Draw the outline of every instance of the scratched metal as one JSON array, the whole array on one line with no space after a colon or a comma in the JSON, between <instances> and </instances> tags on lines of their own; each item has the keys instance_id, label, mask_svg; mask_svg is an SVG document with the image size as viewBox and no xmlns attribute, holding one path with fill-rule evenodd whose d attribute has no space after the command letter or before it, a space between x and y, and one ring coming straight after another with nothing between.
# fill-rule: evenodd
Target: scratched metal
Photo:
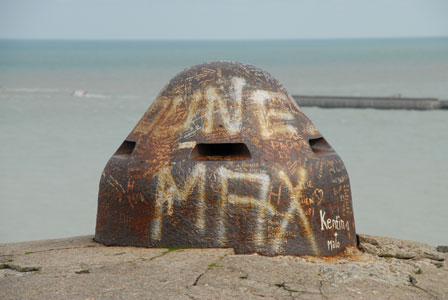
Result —
<instances>
[{"instance_id":1,"label":"scratched metal","mask_svg":"<svg viewBox=\"0 0 448 300\"><path fill-rule=\"evenodd\" d=\"M356 238L349 177L342 161L277 80L263 70L250 65L232 62L211 62L192 67L175 76L163 90L107 164L101 178L99 193L95 240L106 245L125 245L151 247L171 246L180 247L233 247L236 253L257 253L265 255L336 255L349 246L355 246Z\"/></svg>"}]
</instances>

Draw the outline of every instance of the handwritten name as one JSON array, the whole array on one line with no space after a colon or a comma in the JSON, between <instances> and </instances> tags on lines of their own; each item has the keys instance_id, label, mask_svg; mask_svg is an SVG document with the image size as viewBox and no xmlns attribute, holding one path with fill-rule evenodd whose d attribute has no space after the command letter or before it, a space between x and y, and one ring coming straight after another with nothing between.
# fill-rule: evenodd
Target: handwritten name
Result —
<instances>
[{"instance_id":1,"label":"handwritten name","mask_svg":"<svg viewBox=\"0 0 448 300\"><path fill-rule=\"evenodd\" d=\"M327 230L335 229L336 230L349 230L349 221L345 221L343 220L338 216L332 219L333 218L326 218L326 212L322 210L320 210L321 229L322 231Z\"/></svg>"}]
</instances>

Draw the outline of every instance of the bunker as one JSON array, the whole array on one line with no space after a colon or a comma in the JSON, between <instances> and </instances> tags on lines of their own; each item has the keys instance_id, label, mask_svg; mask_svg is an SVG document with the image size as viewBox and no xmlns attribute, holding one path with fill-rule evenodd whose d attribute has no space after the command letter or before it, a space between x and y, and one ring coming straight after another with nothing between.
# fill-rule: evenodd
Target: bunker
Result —
<instances>
[{"instance_id":1,"label":"bunker","mask_svg":"<svg viewBox=\"0 0 448 300\"><path fill-rule=\"evenodd\" d=\"M341 159L277 80L263 70L250 65L233 62L211 62L191 67L178 74L166 85L138 123L107 163L100 182L95 240L106 245L157 247L231 247L238 253L258 253L264 255L315 255L326 256L338 254L348 246L356 246L356 237L349 177Z\"/></svg>"}]
</instances>

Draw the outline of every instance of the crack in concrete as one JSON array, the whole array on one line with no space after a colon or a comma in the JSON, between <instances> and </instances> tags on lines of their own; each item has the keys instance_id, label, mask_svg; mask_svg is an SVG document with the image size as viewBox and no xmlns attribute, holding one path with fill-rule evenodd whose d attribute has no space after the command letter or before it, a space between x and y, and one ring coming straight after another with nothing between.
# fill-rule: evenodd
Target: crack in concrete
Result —
<instances>
[{"instance_id":1,"label":"crack in concrete","mask_svg":"<svg viewBox=\"0 0 448 300\"><path fill-rule=\"evenodd\" d=\"M320 293L325 299L329 299L327 295L324 293L324 289L323 284L324 280L319 280L319 285L320 283L319 289Z\"/></svg>"},{"instance_id":2,"label":"crack in concrete","mask_svg":"<svg viewBox=\"0 0 448 300\"><path fill-rule=\"evenodd\" d=\"M280 282L282 283L277 283L274 285L288 292L290 297L293 299L294 299L294 297L293 293L295 293L302 294L303 292L304 291L300 291L293 289L286 285L286 282Z\"/></svg>"},{"instance_id":3,"label":"crack in concrete","mask_svg":"<svg viewBox=\"0 0 448 300\"><path fill-rule=\"evenodd\" d=\"M39 267L22 267L18 265L10 264L0 264L0 269L8 269L13 270L19 272L29 272L40 271L41 268Z\"/></svg>"},{"instance_id":4,"label":"crack in concrete","mask_svg":"<svg viewBox=\"0 0 448 300\"><path fill-rule=\"evenodd\" d=\"M207 273L210 269L218 267L223 267L218 265L218 263L222 261L228 254L225 254L216 261L208 265L207 269L203 272L197 276L192 286L197 286L198 283L201 277Z\"/></svg>"},{"instance_id":5,"label":"crack in concrete","mask_svg":"<svg viewBox=\"0 0 448 300\"><path fill-rule=\"evenodd\" d=\"M204 270L204 272L199 274L195 280L192 286L197 286L197 284L201 277L209 270L211 269L209 268L207 268L205 272Z\"/></svg>"},{"instance_id":6,"label":"crack in concrete","mask_svg":"<svg viewBox=\"0 0 448 300\"><path fill-rule=\"evenodd\" d=\"M151 261L157 258L163 257L164 256L171 252L178 250L187 249L185 248L166 248L167 250L163 252L159 255L151 257L152 258L147 259L147 261Z\"/></svg>"},{"instance_id":7,"label":"crack in concrete","mask_svg":"<svg viewBox=\"0 0 448 300\"><path fill-rule=\"evenodd\" d=\"M416 278L411 275L409 275L409 281L411 285L412 286L416 288L421 290L430 296L435 299L439 299L436 295L432 294L434 293L428 289L422 288L421 286L417 285L417 281Z\"/></svg>"},{"instance_id":8,"label":"crack in concrete","mask_svg":"<svg viewBox=\"0 0 448 300\"><path fill-rule=\"evenodd\" d=\"M186 296L193 300L197 300L200 298L197 298L188 294L185 294Z\"/></svg>"}]
</instances>

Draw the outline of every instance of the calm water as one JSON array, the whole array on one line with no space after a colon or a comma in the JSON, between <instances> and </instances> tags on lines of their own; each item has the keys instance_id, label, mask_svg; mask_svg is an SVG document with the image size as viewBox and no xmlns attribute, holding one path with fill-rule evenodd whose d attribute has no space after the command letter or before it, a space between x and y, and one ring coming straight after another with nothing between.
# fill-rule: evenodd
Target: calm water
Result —
<instances>
[{"instance_id":1,"label":"calm water","mask_svg":"<svg viewBox=\"0 0 448 300\"><path fill-rule=\"evenodd\" d=\"M107 161L169 79L184 68L208 60L235 60L253 64L265 69L279 79L291 94L327 95L426 96L448 99L448 39L409 39L405 40L205 42L131 42L35 41L0 41L0 242L6 242L90 234L94 233L99 177ZM357 232L390 236L427 242L434 245L448 244L448 230L446 224L448 209L448 111L394 111L304 108L305 112L345 161L351 180ZM83 97L73 96L74 91L78 94L88 93Z\"/></svg>"}]
</instances>

